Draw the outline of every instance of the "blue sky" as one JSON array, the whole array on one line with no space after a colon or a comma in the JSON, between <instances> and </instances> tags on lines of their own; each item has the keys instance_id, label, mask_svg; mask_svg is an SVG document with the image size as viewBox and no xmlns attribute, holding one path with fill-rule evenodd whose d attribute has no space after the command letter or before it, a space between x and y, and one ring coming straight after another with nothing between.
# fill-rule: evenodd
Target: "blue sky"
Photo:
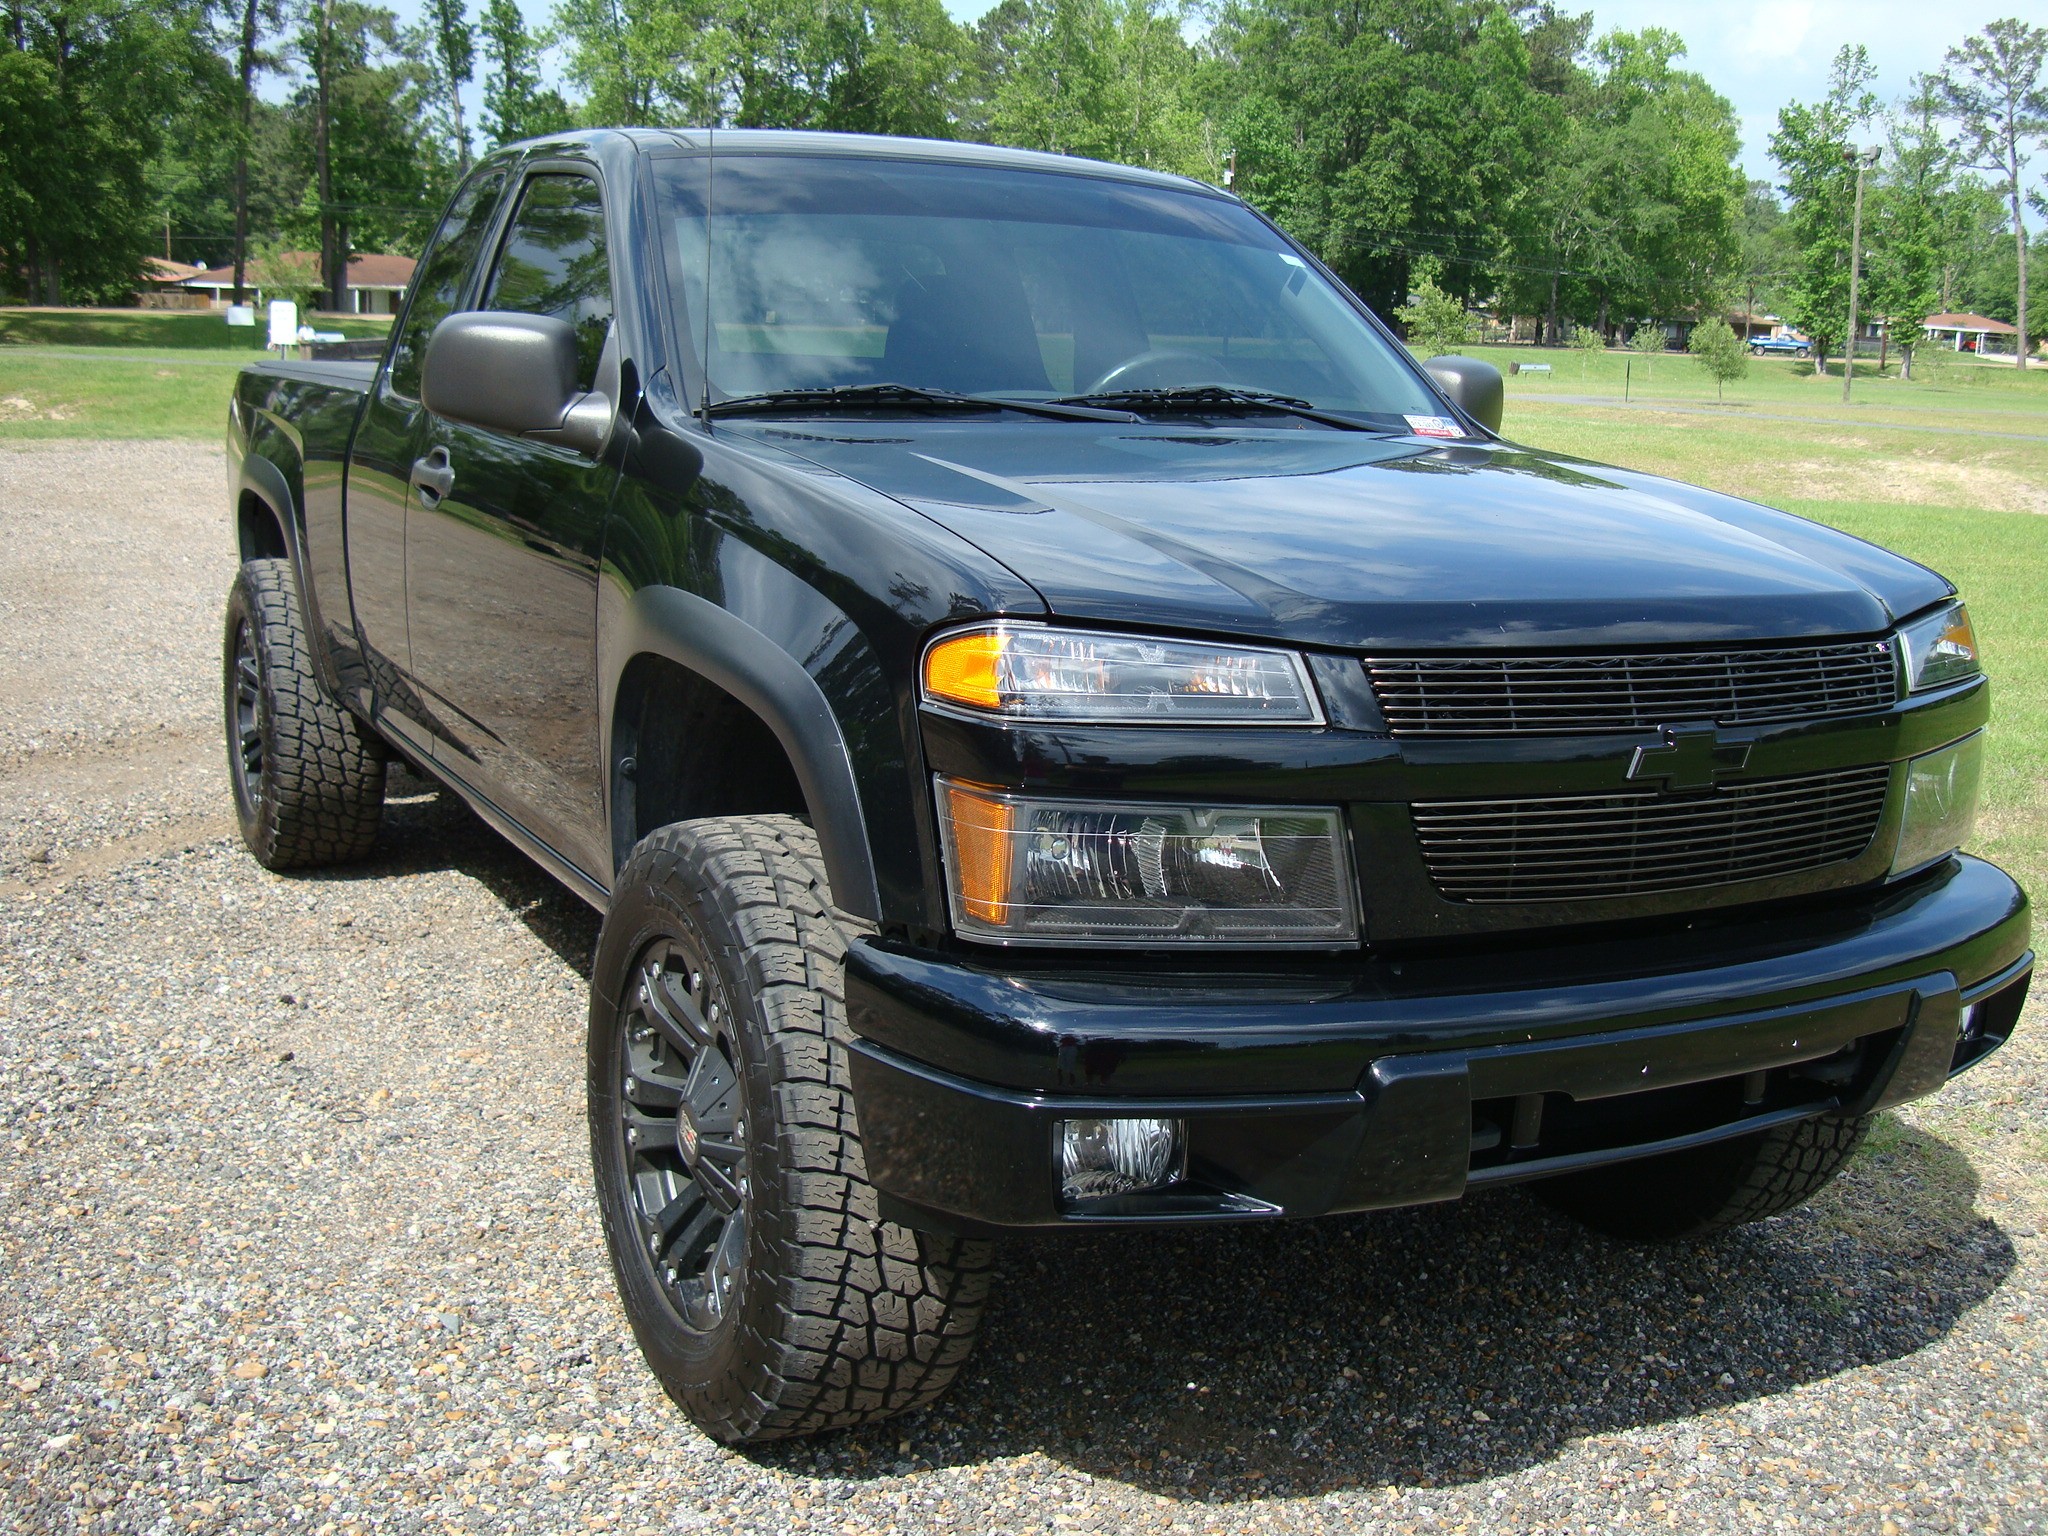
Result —
<instances>
[{"instance_id":1,"label":"blue sky","mask_svg":"<svg viewBox=\"0 0 2048 1536\"><path fill-rule=\"evenodd\" d=\"M1743 162L1750 175L1768 180L1776 174L1768 155L1768 141L1779 107L1793 99L1813 99L1822 92L1833 55L1845 43L1864 43L1879 72L1877 89L1888 101L1904 94L1913 73L1940 69L1944 51L1994 17L2016 15L2037 24L2048 24L2048 0L1997 0L1952 6L1921 0L1590 0L1566 0L1566 9L1593 10L1596 32L1657 26L1677 31L1688 45L1690 64L1731 100L1742 120ZM994 0L946 0L947 8L957 19L972 20L990 7ZM554 0L519 0L532 23L544 25ZM408 20L418 14L418 0L395 0L395 8Z\"/></svg>"}]
</instances>

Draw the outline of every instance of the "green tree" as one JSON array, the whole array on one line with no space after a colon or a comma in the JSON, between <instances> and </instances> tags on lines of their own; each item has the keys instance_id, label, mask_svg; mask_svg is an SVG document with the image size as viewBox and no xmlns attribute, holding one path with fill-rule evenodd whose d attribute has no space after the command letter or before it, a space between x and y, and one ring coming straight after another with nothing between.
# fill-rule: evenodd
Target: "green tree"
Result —
<instances>
[{"instance_id":1,"label":"green tree","mask_svg":"<svg viewBox=\"0 0 2048 1536\"><path fill-rule=\"evenodd\" d=\"M386 249L417 250L450 189L456 171L451 157L417 127L433 110L432 68L416 51L417 38L401 34L392 11L356 0L308 0L296 44L311 76L290 101L297 150L309 173L305 199L285 230L299 240L310 236L319 254L327 306L346 309L347 260L353 251Z\"/></svg>"},{"instance_id":2,"label":"green tree","mask_svg":"<svg viewBox=\"0 0 2048 1536\"><path fill-rule=\"evenodd\" d=\"M1717 386L1717 399L1722 398L1725 383L1745 377L1749 364L1747 349L1724 319L1717 316L1695 325L1688 340L1687 349L1701 367L1715 379Z\"/></svg>"},{"instance_id":3,"label":"green tree","mask_svg":"<svg viewBox=\"0 0 2048 1536\"><path fill-rule=\"evenodd\" d=\"M1433 256L1443 264L1442 286L1465 297L1492 293L1523 195L1541 179L1547 113L1530 77L1530 54L1521 25L1499 0L1358 0L1336 7L1319 0L1224 0L1208 35L1204 93L1211 104L1219 150L1235 157L1237 190L1279 219L1383 313L1406 297L1416 257Z\"/></svg>"},{"instance_id":4,"label":"green tree","mask_svg":"<svg viewBox=\"0 0 2048 1536\"><path fill-rule=\"evenodd\" d=\"M1630 351L1645 361L1647 378L1651 377L1653 360L1666 349L1666 335L1663 325L1660 321L1654 319L1638 322L1627 343Z\"/></svg>"},{"instance_id":5,"label":"green tree","mask_svg":"<svg viewBox=\"0 0 2048 1536\"><path fill-rule=\"evenodd\" d=\"M427 0L424 47L417 49L429 62L433 92L445 117L449 136L454 148L458 174L466 174L470 166L471 148L461 95L462 88L473 80L476 48L476 33L468 18L464 0Z\"/></svg>"},{"instance_id":6,"label":"green tree","mask_svg":"<svg viewBox=\"0 0 2048 1536\"><path fill-rule=\"evenodd\" d=\"M1869 285L1875 312L1887 317L1887 338L1901 349L1903 378L1912 379L1914 354L1924 338L1922 321L1938 307L1944 248L1957 155L1942 129L1939 81L1925 74L1915 77L1912 93L1889 118L1889 156L1872 205Z\"/></svg>"},{"instance_id":7,"label":"green tree","mask_svg":"<svg viewBox=\"0 0 2048 1536\"><path fill-rule=\"evenodd\" d=\"M1462 300L1438 287L1433 269L1420 272L1410 302L1395 309L1394 313L1405 329L1408 342L1425 358L1457 353L1472 344L1475 338L1472 320Z\"/></svg>"},{"instance_id":8,"label":"green tree","mask_svg":"<svg viewBox=\"0 0 2048 1536\"><path fill-rule=\"evenodd\" d=\"M969 117L995 142L1214 177L1220 175L1195 96L1195 54L1182 37L1183 8L1156 0L1008 0L983 17L974 34L975 75Z\"/></svg>"},{"instance_id":9,"label":"green tree","mask_svg":"<svg viewBox=\"0 0 2048 1536\"><path fill-rule=\"evenodd\" d=\"M0 48L0 270L20 294L40 303L117 300L131 291L146 257L162 240L160 213L147 175L178 96L207 69L200 14L175 0L11 0Z\"/></svg>"},{"instance_id":10,"label":"green tree","mask_svg":"<svg viewBox=\"0 0 2048 1536\"><path fill-rule=\"evenodd\" d=\"M1795 265L1797 253L1790 241L1792 230L1773 187L1766 181L1754 180L1746 183L1738 232L1739 252L1739 278L1746 316L1759 313L1759 304L1772 313L1782 308L1784 287Z\"/></svg>"},{"instance_id":11,"label":"green tree","mask_svg":"<svg viewBox=\"0 0 2048 1536\"><path fill-rule=\"evenodd\" d=\"M763 0L745 5L715 0L563 0L555 14L566 48L566 73L587 93L581 112L591 121L633 125L661 123L799 128L948 137L965 53L964 38L937 0Z\"/></svg>"},{"instance_id":12,"label":"green tree","mask_svg":"<svg viewBox=\"0 0 2048 1536\"><path fill-rule=\"evenodd\" d=\"M1855 134L1873 117L1878 105L1868 86L1875 74L1863 46L1843 47L1833 63L1827 96L1813 105L1795 103L1781 109L1770 150L1785 176L1785 189L1791 200L1789 220L1799 259L1788 289L1787 314L1814 346L1816 379L1824 376L1827 353L1846 340L1850 231L1856 174L1852 161Z\"/></svg>"},{"instance_id":13,"label":"green tree","mask_svg":"<svg viewBox=\"0 0 2048 1536\"><path fill-rule=\"evenodd\" d=\"M2044 63L2048 63L2048 29L2005 18L1994 22L1948 53L1940 87L1947 109L1960 125L1968 159L1994 176L1993 191L2005 198L2011 220L2016 266L2015 294L2021 344L2016 347L2016 366L2026 368L2032 339L2028 323L2028 240L2024 212L2027 200L2024 182L2032 148L2048 133L2048 93L2041 84Z\"/></svg>"},{"instance_id":14,"label":"green tree","mask_svg":"<svg viewBox=\"0 0 2048 1536\"><path fill-rule=\"evenodd\" d=\"M1610 33L1594 45L1588 67L1558 100L1541 170L1524 198L1517 244L1524 273L1510 285L1513 303L1545 312L1549 337L1558 338L1563 310L1594 314L1604 334L1614 312L1665 316L1697 311L1732 283L1741 261L1741 180L1733 164L1739 146L1733 108L1695 73L1678 67L1684 43L1672 32L1653 28L1640 33Z\"/></svg>"},{"instance_id":15,"label":"green tree","mask_svg":"<svg viewBox=\"0 0 2048 1536\"><path fill-rule=\"evenodd\" d=\"M1568 345L1580 353L1583 379L1587 374L1590 360L1605 351L1606 341L1604 333L1596 327L1584 325L1575 325L1569 334Z\"/></svg>"},{"instance_id":16,"label":"green tree","mask_svg":"<svg viewBox=\"0 0 2048 1536\"><path fill-rule=\"evenodd\" d=\"M541 86L539 46L526 27L516 0L486 0L480 18L481 46L485 62L482 130L489 143L501 144L563 131L574 119L559 91Z\"/></svg>"}]
</instances>

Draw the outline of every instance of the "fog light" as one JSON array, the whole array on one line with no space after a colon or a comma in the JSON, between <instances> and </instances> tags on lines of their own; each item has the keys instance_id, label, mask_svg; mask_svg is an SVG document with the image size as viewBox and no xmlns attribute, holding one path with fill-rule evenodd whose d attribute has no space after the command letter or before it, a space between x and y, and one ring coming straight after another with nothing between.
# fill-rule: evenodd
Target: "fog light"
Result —
<instances>
[{"instance_id":1,"label":"fog light","mask_svg":"<svg viewBox=\"0 0 2048 1536\"><path fill-rule=\"evenodd\" d=\"M1981 1034L1983 1022L1980 1003L1972 1002L1962 1007L1959 1025L1959 1037L1961 1041L1968 1042L1974 1041Z\"/></svg>"},{"instance_id":2,"label":"fog light","mask_svg":"<svg viewBox=\"0 0 2048 1536\"><path fill-rule=\"evenodd\" d=\"M1071 1202L1160 1188L1177 1177L1181 1123L1171 1119L1121 1117L1062 1121L1058 1123L1062 1200Z\"/></svg>"}]
</instances>

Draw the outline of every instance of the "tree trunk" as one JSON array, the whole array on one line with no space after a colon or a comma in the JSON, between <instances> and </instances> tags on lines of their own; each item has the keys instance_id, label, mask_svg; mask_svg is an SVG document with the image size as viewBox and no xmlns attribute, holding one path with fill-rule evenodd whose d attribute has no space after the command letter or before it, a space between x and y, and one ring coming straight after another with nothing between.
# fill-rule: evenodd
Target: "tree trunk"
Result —
<instances>
[{"instance_id":1,"label":"tree trunk","mask_svg":"<svg viewBox=\"0 0 2048 1536\"><path fill-rule=\"evenodd\" d=\"M1910 381L1912 376L1913 347L1902 344L1901 352L1902 356L1901 375L1901 380Z\"/></svg>"},{"instance_id":2,"label":"tree trunk","mask_svg":"<svg viewBox=\"0 0 2048 1536\"><path fill-rule=\"evenodd\" d=\"M1554 347L1561 343L1559 304L1559 271L1553 267L1551 278L1549 301L1546 321L1548 338L1547 345ZM1539 335L1539 342L1543 341L1543 337Z\"/></svg>"},{"instance_id":3,"label":"tree trunk","mask_svg":"<svg viewBox=\"0 0 2048 1536\"><path fill-rule=\"evenodd\" d=\"M466 177L470 168L470 149L460 94L460 84L450 77L449 87L458 162L458 177Z\"/></svg>"},{"instance_id":4,"label":"tree trunk","mask_svg":"<svg viewBox=\"0 0 2048 1536\"><path fill-rule=\"evenodd\" d=\"M334 206L330 145L333 0L322 0L317 36L319 56L316 71L316 164L317 190L320 206L320 264L328 308L336 313L344 310L347 286L346 255Z\"/></svg>"},{"instance_id":5,"label":"tree trunk","mask_svg":"<svg viewBox=\"0 0 2048 1536\"><path fill-rule=\"evenodd\" d=\"M2015 224L2017 253L2017 305L2018 335L2016 339L2016 366L2024 370L2028 365L2029 340L2028 321L2027 234L2022 211L2023 205L2018 193L2018 183L2015 177L2012 205Z\"/></svg>"},{"instance_id":6,"label":"tree trunk","mask_svg":"<svg viewBox=\"0 0 2048 1536\"><path fill-rule=\"evenodd\" d=\"M1609 301L1604 294L1600 301L1597 319L1597 327L1604 346L1612 343L1609 321Z\"/></svg>"},{"instance_id":7,"label":"tree trunk","mask_svg":"<svg viewBox=\"0 0 2048 1536\"><path fill-rule=\"evenodd\" d=\"M1816 339L1813 346L1815 365L1814 377L1818 380L1824 380L1826 376L1825 366L1826 358L1825 345Z\"/></svg>"},{"instance_id":8,"label":"tree trunk","mask_svg":"<svg viewBox=\"0 0 2048 1536\"><path fill-rule=\"evenodd\" d=\"M248 219L248 155L253 113L253 80L257 34L257 0L245 0L239 56L240 106L234 177L233 301L239 305L247 302L246 281Z\"/></svg>"},{"instance_id":9,"label":"tree trunk","mask_svg":"<svg viewBox=\"0 0 2048 1536\"><path fill-rule=\"evenodd\" d=\"M1883 317L1880 339L1880 354L1878 372L1881 377L1887 364L1889 344L1890 316Z\"/></svg>"}]
</instances>

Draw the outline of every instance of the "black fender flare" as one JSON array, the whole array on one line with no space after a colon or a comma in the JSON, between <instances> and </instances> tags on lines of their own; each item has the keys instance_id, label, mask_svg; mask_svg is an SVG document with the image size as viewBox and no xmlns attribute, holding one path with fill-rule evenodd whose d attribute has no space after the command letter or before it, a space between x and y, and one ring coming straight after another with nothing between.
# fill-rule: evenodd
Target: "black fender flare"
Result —
<instances>
[{"instance_id":1,"label":"black fender flare","mask_svg":"<svg viewBox=\"0 0 2048 1536\"><path fill-rule=\"evenodd\" d=\"M307 575L303 514L282 469L274 461L253 449L243 454L237 476L233 508L238 544L241 501L245 495L252 496L267 506L282 532L317 680L331 699L343 698L342 685L326 642L326 628L322 622L319 597Z\"/></svg>"},{"instance_id":2,"label":"black fender flare","mask_svg":"<svg viewBox=\"0 0 2048 1536\"><path fill-rule=\"evenodd\" d=\"M627 664L638 655L656 655L699 674L743 703L773 732L792 765L810 811L836 906L867 921L880 921L880 896L866 821L846 739L828 698L807 670L778 643L730 611L698 595L670 586L647 586L636 591L622 604L604 648L612 659L605 680L605 731L609 740L611 714ZM606 815L615 814L617 764L607 761Z\"/></svg>"}]
</instances>

